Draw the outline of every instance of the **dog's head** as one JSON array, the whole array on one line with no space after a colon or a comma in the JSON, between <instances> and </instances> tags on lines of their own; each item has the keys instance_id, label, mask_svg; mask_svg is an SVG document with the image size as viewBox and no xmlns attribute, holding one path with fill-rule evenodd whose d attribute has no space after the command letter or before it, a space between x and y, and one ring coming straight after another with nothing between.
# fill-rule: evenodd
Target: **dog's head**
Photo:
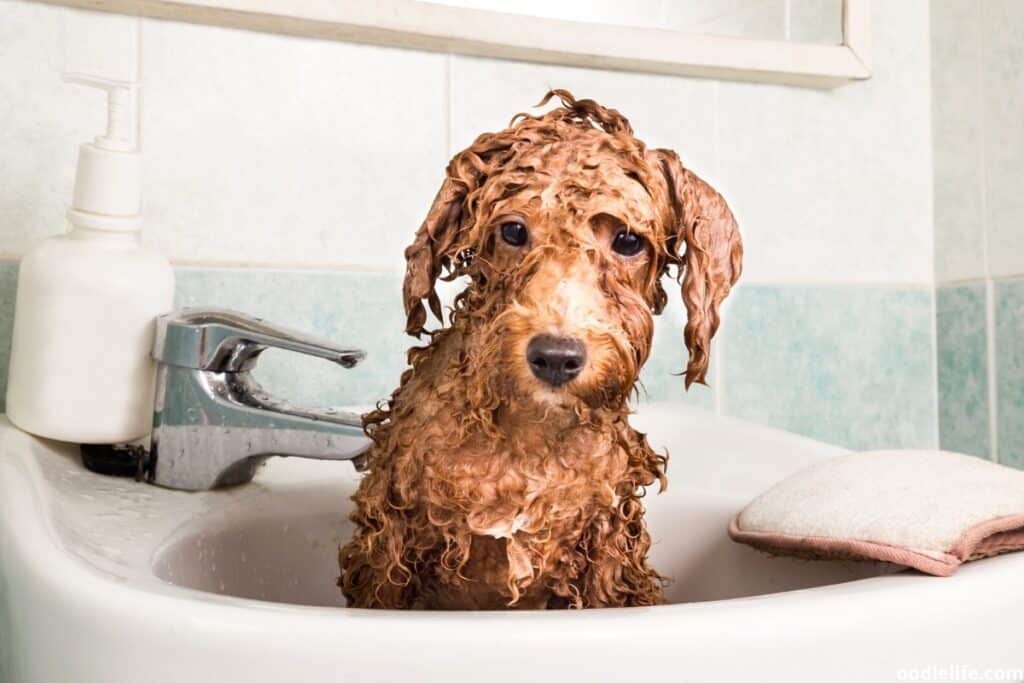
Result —
<instances>
[{"instance_id":1,"label":"dog's head","mask_svg":"<svg viewBox=\"0 0 1024 683\"><path fill-rule=\"evenodd\" d=\"M710 341L719 324L719 307L741 272L742 246L735 220L721 195L683 166L674 151L645 148L624 116L591 100L577 100L567 92L554 89L540 103L557 96L563 105L540 116L518 115L504 131L482 135L450 161L445 180L413 244L406 249L407 269L404 286L407 332L418 336L425 332L425 300L438 320L443 318L435 287L437 280L468 276L469 283L456 299L452 324L463 323L465 364L487 389L479 400L490 402L526 401L554 406L620 407L628 397L650 352L654 315L662 311L667 299L660 281L674 265L688 317L683 337L689 353L685 383L704 382L709 362Z\"/></svg>"}]
</instances>

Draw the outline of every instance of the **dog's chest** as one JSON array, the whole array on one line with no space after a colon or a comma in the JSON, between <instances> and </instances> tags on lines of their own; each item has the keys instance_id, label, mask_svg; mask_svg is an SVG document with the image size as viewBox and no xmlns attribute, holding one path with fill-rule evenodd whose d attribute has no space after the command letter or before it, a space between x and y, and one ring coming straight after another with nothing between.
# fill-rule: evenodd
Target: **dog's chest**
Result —
<instances>
[{"instance_id":1,"label":"dog's chest","mask_svg":"<svg viewBox=\"0 0 1024 683\"><path fill-rule=\"evenodd\" d=\"M475 595L463 597L476 604L497 600L506 605L512 596L512 584L526 591L516 603L521 606L547 597L539 592L551 576L571 580L583 567L577 558L580 539L598 516L610 516L620 500L613 489L622 478L627 464L625 454L609 446L591 451L588 456L539 459L515 459L511 454L489 455L488 467L479 467L480 462L449 458L426 469L424 485L429 490L444 489L444 497L431 497L431 519L450 519L449 534L470 537L471 547L466 565L458 572L470 580L466 583L440 569L442 584L457 592L471 590ZM463 494L452 496L454 490Z\"/></svg>"},{"instance_id":2,"label":"dog's chest","mask_svg":"<svg viewBox=\"0 0 1024 683\"><path fill-rule=\"evenodd\" d=\"M446 518L473 534L500 539L513 539L521 535L571 534L573 529L584 526L597 510L614 508L619 502L614 486L621 481L627 466L626 453L606 443L596 447L589 444L587 451L568 454L523 454L517 451L490 452L470 451L430 458L423 472L424 501L437 512L445 513L434 518Z\"/></svg>"}]
</instances>

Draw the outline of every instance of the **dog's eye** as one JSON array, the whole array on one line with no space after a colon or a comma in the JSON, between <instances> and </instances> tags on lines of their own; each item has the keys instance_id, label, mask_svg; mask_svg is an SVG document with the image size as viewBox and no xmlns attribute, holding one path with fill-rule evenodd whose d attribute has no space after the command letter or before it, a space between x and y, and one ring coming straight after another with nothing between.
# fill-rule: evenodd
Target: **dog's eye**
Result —
<instances>
[{"instance_id":1,"label":"dog's eye","mask_svg":"<svg viewBox=\"0 0 1024 683\"><path fill-rule=\"evenodd\" d=\"M526 226L520 222L511 221L501 224L501 234L502 238L507 244L518 247L524 246L527 242L528 238L528 232Z\"/></svg>"},{"instance_id":2,"label":"dog's eye","mask_svg":"<svg viewBox=\"0 0 1024 683\"><path fill-rule=\"evenodd\" d=\"M629 232L626 230L620 230L615 236L612 243L612 249L617 253L624 256L634 256L640 253L644 247L644 239L640 236L634 233Z\"/></svg>"}]
</instances>

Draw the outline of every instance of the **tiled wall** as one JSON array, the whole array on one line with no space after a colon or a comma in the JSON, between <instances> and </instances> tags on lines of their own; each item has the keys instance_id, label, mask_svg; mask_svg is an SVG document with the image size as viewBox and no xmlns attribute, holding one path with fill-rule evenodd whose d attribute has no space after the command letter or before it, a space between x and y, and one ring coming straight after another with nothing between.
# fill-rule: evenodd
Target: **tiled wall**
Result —
<instances>
[{"instance_id":1,"label":"tiled wall","mask_svg":"<svg viewBox=\"0 0 1024 683\"><path fill-rule=\"evenodd\" d=\"M391 391L404 364L400 288L403 249L426 211L448 158L484 130L494 130L537 101L547 87L565 87L623 110L648 144L678 149L685 163L722 190L739 218L748 251L743 284L728 302L710 379L712 388L696 387L685 397L678 372L684 367L681 306L676 298L658 325L654 355L642 375L647 398L679 400L855 447L935 445L938 441L933 323L932 170L928 4L917 1L874 3L874 78L831 91L547 66L265 35L174 23L145 22L145 240L171 257L178 269L178 303L232 306L370 348L366 365L349 372L271 352L262 371L266 384L300 402L343 403L372 401ZM104 125L102 96L59 83L62 32L73 13L66 9L3 0L0 33L0 175L0 364L5 367L17 257L38 240L62 230L78 143L95 135ZM810 30L777 14L765 19L795 36ZM765 6L801 6L796 0Z\"/></svg>"},{"instance_id":2,"label":"tiled wall","mask_svg":"<svg viewBox=\"0 0 1024 683\"><path fill-rule=\"evenodd\" d=\"M932 48L935 232L940 435L941 446L1024 467L1024 152L1024 4L1015 0L940 0L932 4Z\"/></svg>"}]
</instances>

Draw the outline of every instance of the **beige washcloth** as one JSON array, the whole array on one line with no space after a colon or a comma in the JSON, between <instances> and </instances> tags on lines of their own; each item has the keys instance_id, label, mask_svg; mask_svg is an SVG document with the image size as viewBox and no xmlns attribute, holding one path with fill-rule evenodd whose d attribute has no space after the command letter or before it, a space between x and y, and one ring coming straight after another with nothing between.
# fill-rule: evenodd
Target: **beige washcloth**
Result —
<instances>
[{"instance_id":1,"label":"beige washcloth","mask_svg":"<svg viewBox=\"0 0 1024 683\"><path fill-rule=\"evenodd\" d=\"M733 540L776 554L796 555L822 559L870 559L905 565L930 574L948 577L964 562L1024 548L1024 472L974 457L950 452L923 450L889 450L857 453L836 457L803 469L764 492L733 518L728 531Z\"/></svg>"}]
</instances>

